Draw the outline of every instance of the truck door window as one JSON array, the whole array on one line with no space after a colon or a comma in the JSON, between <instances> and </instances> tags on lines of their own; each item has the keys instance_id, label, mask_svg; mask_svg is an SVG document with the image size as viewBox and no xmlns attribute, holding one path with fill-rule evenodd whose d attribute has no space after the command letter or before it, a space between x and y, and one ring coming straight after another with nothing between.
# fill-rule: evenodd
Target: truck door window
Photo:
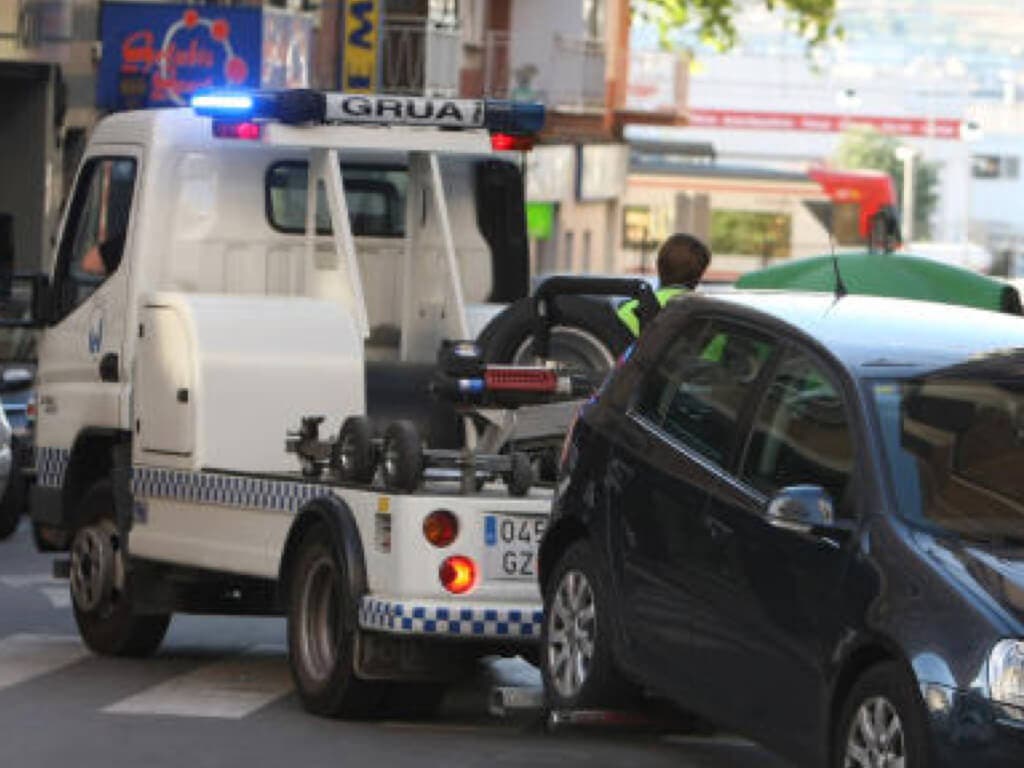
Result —
<instances>
[{"instance_id":1,"label":"truck door window","mask_svg":"<svg viewBox=\"0 0 1024 768\"><path fill-rule=\"evenodd\" d=\"M83 169L72 202L58 256L56 282L58 316L63 317L80 304L119 267L124 251L136 176L136 161L131 158L96 158L89 161Z\"/></svg>"},{"instance_id":2,"label":"truck door window","mask_svg":"<svg viewBox=\"0 0 1024 768\"><path fill-rule=\"evenodd\" d=\"M353 235L357 237L390 237L399 238L404 236L405 203L408 174L404 167L342 166L343 181ZM285 233L302 234L305 230L308 165L303 162L279 162L270 167L266 179L266 204L268 220L274 229ZM316 221L318 234L327 234L331 231L325 192L321 184L318 194Z\"/></svg>"}]
</instances>

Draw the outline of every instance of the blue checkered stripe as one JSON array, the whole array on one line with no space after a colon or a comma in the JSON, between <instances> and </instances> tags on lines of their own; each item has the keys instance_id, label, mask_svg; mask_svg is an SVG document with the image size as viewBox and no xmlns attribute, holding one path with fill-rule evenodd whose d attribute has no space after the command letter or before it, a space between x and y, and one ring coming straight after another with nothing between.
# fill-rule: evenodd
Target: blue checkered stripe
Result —
<instances>
[{"instance_id":1,"label":"blue checkered stripe","mask_svg":"<svg viewBox=\"0 0 1024 768\"><path fill-rule=\"evenodd\" d=\"M132 475L132 491L137 498L160 498L187 503L242 507L296 514L307 501L325 494L325 489L321 486L291 481L249 476L240 476L135 466Z\"/></svg>"},{"instance_id":2,"label":"blue checkered stripe","mask_svg":"<svg viewBox=\"0 0 1024 768\"><path fill-rule=\"evenodd\" d=\"M41 487L59 488L63 486L65 472L69 463L70 451L65 449L38 446L35 450L37 477L37 482Z\"/></svg>"},{"instance_id":3,"label":"blue checkered stripe","mask_svg":"<svg viewBox=\"0 0 1024 768\"><path fill-rule=\"evenodd\" d=\"M396 633L494 638L539 639L543 613L540 609L531 610L487 607L431 606L386 600L367 596L362 598L359 611L360 626L366 629L381 630Z\"/></svg>"}]
</instances>

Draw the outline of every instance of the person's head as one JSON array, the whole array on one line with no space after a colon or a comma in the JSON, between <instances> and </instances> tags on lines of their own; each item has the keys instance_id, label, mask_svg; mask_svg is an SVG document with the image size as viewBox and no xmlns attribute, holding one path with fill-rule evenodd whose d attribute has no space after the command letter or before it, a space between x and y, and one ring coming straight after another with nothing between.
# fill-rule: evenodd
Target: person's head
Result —
<instances>
[{"instance_id":1,"label":"person's head","mask_svg":"<svg viewBox=\"0 0 1024 768\"><path fill-rule=\"evenodd\" d=\"M699 239L686 233L678 233L669 237L659 249L657 257L657 268L661 286L678 285L695 288L700 281L711 260L710 249Z\"/></svg>"}]
</instances>

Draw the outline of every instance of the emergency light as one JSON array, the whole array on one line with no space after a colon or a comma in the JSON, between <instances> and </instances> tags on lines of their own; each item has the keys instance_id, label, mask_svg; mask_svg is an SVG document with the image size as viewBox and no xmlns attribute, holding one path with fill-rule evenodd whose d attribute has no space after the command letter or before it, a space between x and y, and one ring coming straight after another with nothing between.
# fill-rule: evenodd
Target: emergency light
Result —
<instances>
[{"instance_id":1,"label":"emergency light","mask_svg":"<svg viewBox=\"0 0 1024 768\"><path fill-rule=\"evenodd\" d=\"M545 107L540 103L485 99L457 99L329 93L305 89L286 90L223 91L202 91L192 97L191 105L197 115L220 120L247 121L274 121L294 125L331 123L428 126L452 129L485 129L492 133L518 137L538 133L544 125Z\"/></svg>"}]
</instances>

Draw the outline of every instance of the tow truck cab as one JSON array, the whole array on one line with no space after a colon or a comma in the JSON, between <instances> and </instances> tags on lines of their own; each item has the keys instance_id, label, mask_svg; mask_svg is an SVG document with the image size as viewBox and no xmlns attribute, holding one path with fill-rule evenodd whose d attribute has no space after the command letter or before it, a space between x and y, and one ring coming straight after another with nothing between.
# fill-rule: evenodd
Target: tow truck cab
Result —
<instances>
[{"instance_id":1,"label":"tow truck cab","mask_svg":"<svg viewBox=\"0 0 1024 768\"><path fill-rule=\"evenodd\" d=\"M97 126L81 164L58 237L47 326L39 344L39 493L35 519L46 527L74 528L69 517L88 479L58 488L52 483L65 461L71 478L101 474L112 446L130 438L136 460L244 471L286 471L295 467L282 448L284 429L306 413L327 413L330 427L345 414L365 412L366 387L352 384L365 375L376 383L369 399L383 413L402 412L403 380L431 366L442 338L471 338L500 305L527 293L528 281L521 178L514 160L493 154L488 132L387 125L306 127L250 122L250 134L185 109L126 113L108 117ZM337 157L352 240L335 247L348 233L332 234L328 214L331 173L322 166L328 152ZM310 158L320 173L314 238L305 237ZM178 317L209 334L198 349L187 349ZM92 250L107 240L112 251L98 267ZM395 393L390 402L374 402L389 386ZM178 370L166 370L155 362L175 359ZM340 149L310 148L317 140ZM327 130L338 136L328 142L319 137Z\"/></svg>"}]
</instances>

